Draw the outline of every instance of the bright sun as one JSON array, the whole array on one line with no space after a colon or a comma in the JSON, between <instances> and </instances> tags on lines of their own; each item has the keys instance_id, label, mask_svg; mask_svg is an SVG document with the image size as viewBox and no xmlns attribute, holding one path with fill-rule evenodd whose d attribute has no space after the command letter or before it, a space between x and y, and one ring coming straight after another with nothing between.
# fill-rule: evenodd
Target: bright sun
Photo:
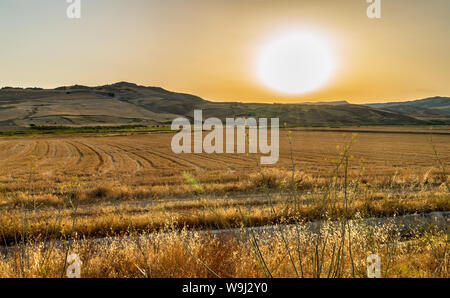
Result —
<instances>
[{"instance_id":1,"label":"bright sun","mask_svg":"<svg viewBox=\"0 0 450 298\"><path fill-rule=\"evenodd\" d=\"M294 94L306 93L314 90L322 86L330 79L335 67L335 61L328 44L318 35L308 31L294 31L280 35L264 44L257 58L257 73L259 78L267 87L283 93Z\"/></svg>"}]
</instances>

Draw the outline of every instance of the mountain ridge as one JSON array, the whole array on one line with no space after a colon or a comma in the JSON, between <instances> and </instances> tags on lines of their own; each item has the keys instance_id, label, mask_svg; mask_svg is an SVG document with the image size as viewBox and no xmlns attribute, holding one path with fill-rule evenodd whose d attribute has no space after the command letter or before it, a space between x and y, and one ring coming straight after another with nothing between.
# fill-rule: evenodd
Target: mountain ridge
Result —
<instances>
[{"instance_id":1,"label":"mountain ridge","mask_svg":"<svg viewBox=\"0 0 450 298\"><path fill-rule=\"evenodd\" d=\"M192 118L194 109L202 109L205 118L216 117L222 120L232 117L280 118L280 124L289 126L388 125L417 125L450 124L450 98L444 97L436 97L415 101L378 104L352 104L345 101L265 104L266 103L213 102L191 94L170 91L160 87L149 87L127 82L119 82L112 84L92 87L80 85L63 86L52 89L35 88L21 88L5 87L0 90L0 127L27 127L37 125L75 125L162 124L170 124L173 119L180 117Z\"/></svg>"},{"instance_id":2,"label":"mountain ridge","mask_svg":"<svg viewBox=\"0 0 450 298\"><path fill-rule=\"evenodd\" d=\"M450 114L450 97L433 96L435 97L431 97L422 99L399 102L377 103L371 104L367 104L367 106L379 109L387 110L400 113L407 114L416 118L424 120L434 119L435 120L448 118Z\"/></svg>"}]
</instances>

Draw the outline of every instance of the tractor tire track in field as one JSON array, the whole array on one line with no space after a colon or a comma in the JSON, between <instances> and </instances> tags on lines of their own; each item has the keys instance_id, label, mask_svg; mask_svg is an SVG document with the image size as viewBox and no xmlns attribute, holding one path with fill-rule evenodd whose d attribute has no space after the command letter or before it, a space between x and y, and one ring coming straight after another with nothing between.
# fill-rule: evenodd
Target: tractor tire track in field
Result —
<instances>
[{"instance_id":1,"label":"tractor tire track in field","mask_svg":"<svg viewBox=\"0 0 450 298\"><path fill-rule=\"evenodd\" d=\"M37 150L38 142L31 142L33 143L28 143L27 148L26 150L22 151L22 153L15 156L16 157L15 161L19 160L20 161L24 161L28 159L28 165L31 161L31 156L35 154ZM21 158L24 156L25 156L25 158ZM29 158L26 158L27 157Z\"/></svg>"},{"instance_id":2,"label":"tractor tire track in field","mask_svg":"<svg viewBox=\"0 0 450 298\"><path fill-rule=\"evenodd\" d=\"M52 149L53 154L51 156L52 159L56 158L58 154L58 144L56 144L60 142L54 141L53 144L53 151Z\"/></svg>"},{"instance_id":3,"label":"tractor tire track in field","mask_svg":"<svg viewBox=\"0 0 450 298\"><path fill-rule=\"evenodd\" d=\"M217 154L212 155L208 154L204 154L200 155L201 154L195 154L194 156L200 160L205 160L209 161L208 163L213 165L212 169L213 168L217 168L216 167L217 164L221 164L224 167L229 170L235 170L235 167L231 166L229 162L224 161L220 159L219 159Z\"/></svg>"},{"instance_id":4,"label":"tractor tire track in field","mask_svg":"<svg viewBox=\"0 0 450 298\"><path fill-rule=\"evenodd\" d=\"M37 141L37 145L36 152L34 152L34 153L36 160L37 165L40 167L48 165L51 161L49 159L50 146L49 141L45 140L41 141Z\"/></svg>"},{"instance_id":5,"label":"tractor tire track in field","mask_svg":"<svg viewBox=\"0 0 450 298\"><path fill-rule=\"evenodd\" d=\"M94 167L96 173L99 173L100 168L104 165L105 162L102 155L94 148L89 145L86 144L79 141L73 141L76 143L87 148L89 151L93 152L94 156L96 156L96 158L95 158L97 161L95 166Z\"/></svg>"},{"instance_id":6,"label":"tractor tire track in field","mask_svg":"<svg viewBox=\"0 0 450 298\"><path fill-rule=\"evenodd\" d=\"M104 149L101 145L94 145L90 144L93 146L95 146L95 147L100 155L102 155L102 154L107 157L106 159L102 157L103 161L104 161L103 165L104 169L100 172L103 174L110 172L114 169L116 169L117 163L117 162L113 154Z\"/></svg>"},{"instance_id":7,"label":"tractor tire track in field","mask_svg":"<svg viewBox=\"0 0 450 298\"><path fill-rule=\"evenodd\" d=\"M71 157L70 161L67 162L63 169L63 173L67 174L72 171L77 171L79 166L82 162L84 155L82 151L75 145L69 141L65 140L63 142L64 146L67 150L69 157Z\"/></svg>"},{"instance_id":8,"label":"tractor tire track in field","mask_svg":"<svg viewBox=\"0 0 450 298\"><path fill-rule=\"evenodd\" d=\"M44 158L47 158L49 155L49 153L51 149L50 150L50 145L49 141L45 141L46 146L46 150L44 154Z\"/></svg>"},{"instance_id":9,"label":"tractor tire track in field","mask_svg":"<svg viewBox=\"0 0 450 298\"><path fill-rule=\"evenodd\" d=\"M112 169L116 169L118 164L116 159L113 154L109 152L103 148L97 147L108 157L111 163L109 167L105 172L108 172L112 170Z\"/></svg>"},{"instance_id":10,"label":"tractor tire track in field","mask_svg":"<svg viewBox=\"0 0 450 298\"><path fill-rule=\"evenodd\" d=\"M133 161L136 165L136 171L140 171L145 169L145 167L144 165L139 158L128 150L121 147L117 145L111 144L107 144L110 146L119 150L119 152L118 156L124 156L129 159ZM122 158L125 164L129 164L125 161L125 158Z\"/></svg>"},{"instance_id":11,"label":"tractor tire track in field","mask_svg":"<svg viewBox=\"0 0 450 298\"><path fill-rule=\"evenodd\" d=\"M103 150L110 155L113 165L115 171L121 172L125 172L130 173L144 169L143 165L140 161L135 158L128 155L125 150L117 146L110 143L106 143L103 145L108 146ZM136 166L134 170L129 168L129 160L131 160Z\"/></svg>"},{"instance_id":12,"label":"tractor tire track in field","mask_svg":"<svg viewBox=\"0 0 450 298\"><path fill-rule=\"evenodd\" d=\"M141 149L130 146L129 145L121 144L121 146L124 146L128 148L128 149L121 147L117 147L119 148L125 152L129 154L131 154L139 158L145 162L146 164L152 168L156 168L154 162L148 158L139 153L135 153L142 151ZM140 164L142 168L146 168L142 162L140 162Z\"/></svg>"},{"instance_id":13,"label":"tractor tire track in field","mask_svg":"<svg viewBox=\"0 0 450 298\"><path fill-rule=\"evenodd\" d=\"M160 152L162 151L152 150L154 151L150 151L147 153L153 154L161 158L164 158L173 162L179 165L186 166L184 167L190 168L195 167L193 168L200 169L205 169L205 167L198 163L193 162L174 154L175 155L170 155L166 153Z\"/></svg>"},{"instance_id":14,"label":"tractor tire track in field","mask_svg":"<svg viewBox=\"0 0 450 298\"><path fill-rule=\"evenodd\" d=\"M84 153L75 145L71 142L66 141L66 143L70 146L69 149L74 157L77 158L76 165L77 165L81 164L84 157ZM72 150L72 148L75 149L76 153Z\"/></svg>"},{"instance_id":15,"label":"tractor tire track in field","mask_svg":"<svg viewBox=\"0 0 450 298\"><path fill-rule=\"evenodd\" d=\"M127 145L127 146L136 150L138 150L155 157L154 162L154 167L158 169L165 169L170 168L179 167L181 164L175 160L162 155L155 152L144 149L137 148ZM156 160L160 164L158 165L155 164Z\"/></svg>"}]
</instances>

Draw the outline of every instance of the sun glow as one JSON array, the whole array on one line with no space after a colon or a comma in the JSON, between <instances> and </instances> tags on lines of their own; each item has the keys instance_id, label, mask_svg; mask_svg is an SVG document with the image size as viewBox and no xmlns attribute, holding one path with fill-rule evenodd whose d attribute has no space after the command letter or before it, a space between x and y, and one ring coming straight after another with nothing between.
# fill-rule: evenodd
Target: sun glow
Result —
<instances>
[{"instance_id":1,"label":"sun glow","mask_svg":"<svg viewBox=\"0 0 450 298\"><path fill-rule=\"evenodd\" d=\"M329 80L335 69L335 60L328 44L319 35L309 31L291 31L278 36L270 40L263 45L258 55L256 64L257 74L262 83L268 87L279 92L290 94L298 94L310 92L322 86Z\"/></svg>"}]
</instances>

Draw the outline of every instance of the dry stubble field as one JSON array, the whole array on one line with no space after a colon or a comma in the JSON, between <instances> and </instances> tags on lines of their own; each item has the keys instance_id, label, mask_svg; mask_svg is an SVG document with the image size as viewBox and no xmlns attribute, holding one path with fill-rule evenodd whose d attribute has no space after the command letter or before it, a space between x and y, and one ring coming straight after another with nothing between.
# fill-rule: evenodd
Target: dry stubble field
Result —
<instances>
[{"instance_id":1,"label":"dry stubble field","mask_svg":"<svg viewBox=\"0 0 450 298\"><path fill-rule=\"evenodd\" d=\"M79 243L64 247L78 252L85 259L83 275L99 277L150 276L154 277L261 276L364 276L364 254L377 250L366 243L367 237L359 239L363 232L354 235L355 241L347 243L343 234L335 233L336 239L302 235L303 246L299 248L300 235L286 234L252 237L244 241L201 234L184 241L180 235L174 236L170 232L184 230L203 230L288 223L300 226L300 222L317 220L342 221L357 217L387 216L450 210L447 167L450 163L450 131L446 128L435 130L431 140L429 131L415 128L399 129L391 128L359 129L357 135L349 131L282 130L280 134L280 161L274 166L258 167L256 156L243 154L173 154L170 148L172 133L81 135L9 137L0 138L0 177L1 185L0 208L1 241L3 247L13 247L0 263L0 274L7 276L58 276L64 264L64 253L59 249L39 245L50 241L156 233L158 241L110 245L102 249ZM393 276L446 276L448 268L448 231L423 230L410 240L405 251L390 253L387 238L395 234L386 227L375 227L386 232L372 232L379 253L391 260L385 272ZM360 245L353 252L360 250L360 260L354 260L351 254L353 245ZM314 256L321 244L323 248L322 255ZM39 249L31 248L25 243L37 243ZM349 253L336 254L332 247ZM414 258L406 260L406 256L414 254ZM36 265L29 266L31 258ZM351 265L351 271L344 264ZM26 250L16 249L26 246Z\"/></svg>"}]
</instances>

